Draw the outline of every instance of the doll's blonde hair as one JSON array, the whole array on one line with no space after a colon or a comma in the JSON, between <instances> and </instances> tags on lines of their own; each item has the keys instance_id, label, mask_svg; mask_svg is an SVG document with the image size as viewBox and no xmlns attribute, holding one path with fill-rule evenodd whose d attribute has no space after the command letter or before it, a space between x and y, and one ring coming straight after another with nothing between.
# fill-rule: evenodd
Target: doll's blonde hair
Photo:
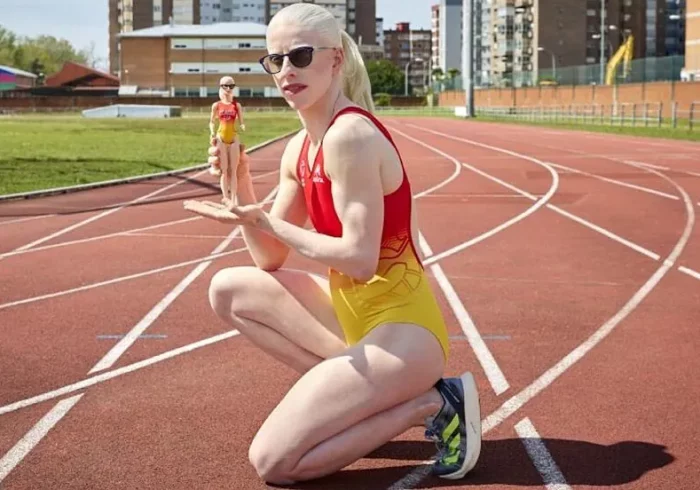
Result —
<instances>
[{"instance_id":1,"label":"doll's blonde hair","mask_svg":"<svg viewBox=\"0 0 700 490\"><path fill-rule=\"evenodd\" d=\"M219 96L220 100L225 98L226 93L222 87L220 86L226 81L230 79L231 83L235 84L235 80L230 76L225 76L220 79L219 84ZM232 103L235 102L235 97L232 89L230 93L231 97Z\"/></svg>"}]
</instances>

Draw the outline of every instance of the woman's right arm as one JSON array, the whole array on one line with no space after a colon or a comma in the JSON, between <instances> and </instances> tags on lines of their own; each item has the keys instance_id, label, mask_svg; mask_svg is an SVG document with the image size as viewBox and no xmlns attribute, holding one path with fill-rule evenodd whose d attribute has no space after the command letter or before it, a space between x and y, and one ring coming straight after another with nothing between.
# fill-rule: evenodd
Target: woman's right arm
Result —
<instances>
[{"instance_id":1,"label":"woman's right arm","mask_svg":"<svg viewBox=\"0 0 700 490\"><path fill-rule=\"evenodd\" d=\"M296 164L304 134L299 133L288 143L281 160L279 186L269 214L283 220L299 226L303 226L308 217L304 200L303 189L296 178ZM275 270L281 268L289 255L290 247L267 233L253 227L242 226L242 234L255 265L264 270ZM239 179L237 198L239 206L258 203L250 173L246 171Z\"/></svg>"}]
</instances>

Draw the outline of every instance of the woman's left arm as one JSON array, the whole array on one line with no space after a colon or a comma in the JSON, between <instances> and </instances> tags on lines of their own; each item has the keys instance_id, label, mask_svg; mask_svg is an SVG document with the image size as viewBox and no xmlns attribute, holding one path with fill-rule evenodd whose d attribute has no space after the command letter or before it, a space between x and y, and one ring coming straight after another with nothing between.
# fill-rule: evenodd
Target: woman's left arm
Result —
<instances>
[{"instance_id":1,"label":"woman's left arm","mask_svg":"<svg viewBox=\"0 0 700 490\"><path fill-rule=\"evenodd\" d=\"M384 210L383 191L380 170L380 159L376 150L379 134L365 121L359 118L340 118L329 130L323 142L324 164L326 173L332 181L333 202L343 228L342 237L332 237L304 229L279 219L268 216L260 226L266 231L290 246L304 256L322 263L357 280L366 281L372 278L378 266Z\"/></svg>"}]
</instances>

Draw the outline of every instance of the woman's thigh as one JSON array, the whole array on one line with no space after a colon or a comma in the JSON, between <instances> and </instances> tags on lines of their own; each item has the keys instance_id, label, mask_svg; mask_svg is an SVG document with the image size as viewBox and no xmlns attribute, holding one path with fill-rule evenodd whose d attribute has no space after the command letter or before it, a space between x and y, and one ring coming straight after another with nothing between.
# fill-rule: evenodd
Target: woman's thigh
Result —
<instances>
[{"instance_id":1,"label":"woman's thigh","mask_svg":"<svg viewBox=\"0 0 700 490\"><path fill-rule=\"evenodd\" d=\"M234 321L238 318L248 319L271 328L299 346L324 359L342 351L347 347L344 336L331 302L330 293L327 279L307 272L291 269L281 269L269 272L250 266L243 266L224 269L216 273L211 282L209 293L210 303L219 316Z\"/></svg>"},{"instance_id":2,"label":"woman's thigh","mask_svg":"<svg viewBox=\"0 0 700 490\"><path fill-rule=\"evenodd\" d=\"M376 328L357 344L315 366L296 383L264 423L251 446L251 457L269 459L268 464L295 464L313 447L353 426L364 419L422 395L432 388L444 371L444 357L442 349L434 335L424 328L410 324L389 324Z\"/></svg>"}]
</instances>

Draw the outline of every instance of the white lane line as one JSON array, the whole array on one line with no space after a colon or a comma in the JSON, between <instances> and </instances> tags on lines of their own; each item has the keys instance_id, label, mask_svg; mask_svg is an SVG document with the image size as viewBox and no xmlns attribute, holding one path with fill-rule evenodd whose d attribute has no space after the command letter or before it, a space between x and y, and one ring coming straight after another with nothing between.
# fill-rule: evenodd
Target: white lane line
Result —
<instances>
[{"instance_id":1,"label":"white lane line","mask_svg":"<svg viewBox=\"0 0 700 490\"><path fill-rule=\"evenodd\" d=\"M689 268L682 266L678 268L680 269L678 270L696 279L700 280L700 272L695 271Z\"/></svg>"},{"instance_id":2,"label":"white lane line","mask_svg":"<svg viewBox=\"0 0 700 490\"><path fill-rule=\"evenodd\" d=\"M165 352L153 357L93 376L85 379L39 395L22 400L0 407L0 415L10 413L24 408L69 394L112 379L144 368L212 344L217 343L240 334L237 330L232 330L216 336L212 337Z\"/></svg>"},{"instance_id":3,"label":"white lane line","mask_svg":"<svg viewBox=\"0 0 700 490\"><path fill-rule=\"evenodd\" d=\"M657 271L617 313L604 324L590 337L526 388L502 404L500 408L487 417L482 422L482 435L493 429L518 410L527 402L546 388L574 364L583 357L601 341L640 304L673 265L681 253L690 237L695 220L694 209L688 195L675 181L653 170L648 170L668 181L677 188L685 203L688 217L684 232L669 256ZM401 479L393 484L390 488L411 489L417 487L420 483L429 473L429 468L420 466L415 468ZM505 187L512 188L534 200L533 196L509 184ZM444 135L449 138L460 140L470 143L471 141L449 135ZM439 133L414 126L419 130L432 132L441 136L445 133ZM499 151L503 149L490 147ZM526 159L530 157L523 155Z\"/></svg>"},{"instance_id":4,"label":"white lane line","mask_svg":"<svg viewBox=\"0 0 700 490\"><path fill-rule=\"evenodd\" d=\"M114 237L122 236L129 233L150 230L160 228L192 221L204 219L203 217L192 217L161 223L145 227L128 230L87 238L63 242L29 249L21 251L10 252L0 255L1 258L37 252L55 248L78 244L102 240Z\"/></svg>"},{"instance_id":5,"label":"white lane line","mask_svg":"<svg viewBox=\"0 0 700 490\"><path fill-rule=\"evenodd\" d=\"M495 177L489 175L477 168L462 162L464 167L484 177L497 182L517 192L521 195L536 202L523 212L510 219L485 233L459 245L457 245L438 254L429 257L423 262L427 265L434 263L474 245L488 238L520 221L533 213L548 203L558 189L559 181L559 177L557 173L550 168L546 167L552 176L552 183L547 193L539 199L536 197L518 189L503 181Z\"/></svg>"},{"instance_id":6,"label":"white lane line","mask_svg":"<svg viewBox=\"0 0 700 490\"><path fill-rule=\"evenodd\" d=\"M673 200L679 200L678 196L670 194L653 189L628 183L623 181L612 179L599 175L593 174L573 168L550 162L548 162L550 166L563 169L573 173L579 174L602 181L616 185L644 192Z\"/></svg>"},{"instance_id":7,"label":"white lane line","mask_svg":"<svg viewBox=\"0 0 700 490\"><path fill-rule=\"evenodd\" d=\"M28 217L14 219L3 221L0 222L0 226L19 223L29 221L56 216L57 215L51 214L47 214L49 215L44 215Z\"/></svg>"},{"instance_id":8,"label":"white lane line","mask_svg":"<svg viewBox=\"0 0 700 490\"><path fill-rule=\"evenodd\" d=\"M202 217L195 216L186 218L133 229L87 238L69 241L38 247L34 247L30 249L19 251L8 252L4 254L0 254L0 259L11 256L41 251L54 248L78 244L101 240L124 235L128 233L150 230L173 225L203 219ZM278 171L273 171L258 175L252 178L252 181L275 173ZM267 200L260 203L267 204L271 201Z\"/></svg>"},{"instance_id":9,"label":"white lane line","mask_svg":"<svg viewBox=\"0 0 700 490\"><path fill-rule=\"evenodd\" d=\"M509 384L462 302L440 265L436 264L431 266L431 270L471 346L475 353L495 393L499 395L508 390ZM392 131L442 156L454 164L454 172L449 177L439 184L432 187L415 195L416 198L420 198L443 187L458 177L461 172L461 167L459 161L450 155L436 148L426 144L392 127ZM419 246L425 256L432 256L433 252L423 234L419 232ZM489 237L495 233L487 232Z\"/></svg>"},{"instance_id":10,"label":"white lane line","mask_svg":"<svg viewBox=\"0 0 700 490\"><path fill-rule=\"evenodd\" d=\"M188 274L185 278L145 315L126 335L88 372L90 374L110 368L121 356L156 320L180 295L197 278L212 264L213 260L209 260L200 264ZM224 241L223 241L212 251L212 255L223 252L241 231L240 226L237 226ZM277 193L278 185L264 199L265 202Z\"/></svg>"},{"instance_id":11,"label":"white lane line","mask_svg":"<svg viewBox=\"0 0 700 490\"><path fill-rule=\"evenodd\" d=\"M594 224L588 221L551 204L547 204L546 207L584 226L605 236L610 239L654 260L659 260L659 255L616 234L600 226ZM422 131L431 133L451 139L482 147L496 151L503 152L524 159L531 161L537 161L526 155L496 147L479 143L474 141L423 128L409 124L411 126ZM533 195L515 186L502 181L481 171L481 174L490 179L533 200L537 199Z\"/></svg>"},{"instance_id":12,"label":"white lane line","mask_svg":"<svg viewBox=\"0 0 700 490\"><path fill-rule=\"evenodd\" d=\"M623 160L625 164L626 163L627 163L635 165L639 165L650 168L658 170L663 170L667 171L672 170L668 167L654 165L647 163L629 160ZM611 160L615 158L611 157ZM615 159L616 161L620 161L618 160Z\"/></svg>"},{"instance_id":13,"label":"white lane line","mask_svg":"<svg viewBox=\"0 0 700 490\"><path fill-rule=\"evenodd\" d=\"M180 234L167 234L149 233L129 232L131 233L126 233L122 236L141 237L164 238L174 238L197 239L221 239L226 238L226 235L202 235Z\"/></svg>"},{"instance_id":14,"label":"white lane line","mask_svg":"<svg viewBox=\"0 0 700 490\"><path fill-rule=\"evenodd\" d=\"M101 363L109 362L110 358L111 359L113 363L133 342L133 340L130 342L125 343L121 342L114 347L99 363L95 366L91 372L95 370L99 367ZM234 331L232 332L227 333L229 334L224 334L224 336L214 337L217 338L221 338L221 339L230 337L231 336L237 335L238 332ZM265 202L270 198L276 193L278 187L276 186L266 198L266 199L262 201ZM139 328L140 324L137 324L132 331L122 340L128 340L129 336L131 336L136 329ZM191 272L176 288L176 289L185 282L192 276ZM204 341L204 342L196 344L197 345L207 345L212 342L210 342ZM265 142L260 145L256 146L259 148L260 147L266 146L269 142ZM181 349L176 349L175 352L184 352L188 351L188 349L183 350ZM194 270L200 270L202 271L206 268L203 268L199 267L203 264L201 264ZM227 240L223 242L220 246L226 244L227 246L229 242L231 241ZM215 248L215 252L219 251L222 251L225 247L221 248L221 250L220 250L218 246L216 250ZM65 412L66 412L71 409L73 405L72 405L66 409ZM17 462L18 463L25 455L26 457L26 452ZM140 325L144 328L141 329L144 330L146 329L148 325L144 326ZM230 234L233 236L235 232L235 230ZM157 304L152 313L157 307L158 309L158 305ZM45 433L40 437L43 437L47 434ZM240 227L235 228L239 230L240 230ZM212 263L208 260L208 264ZM153 319L157 318L157 314ZM174 300L177 295L172 299ZM119 351L121 348L121 354ZM79 400L76 400L76 404L77 402ZM189 350L192 350L191 347ZM273 140L271 141L275 141L277 140ZM162 302L158 304L160 305ZM136 363L137 365L140 363ZM137 337L135 338L138 338L138 334ZM193 277L192 280L194 279ZM27 453L29 452L28 450Z\"/></svg>"},{"instance_id":15,"label":"white lane line","mask_svg":"<svg viewBox=\"0 0 700 490\"><path fill-rule=\"evenodd\" d=\"M605 236L610 239L619 243L631 249L656 261L660 259L659 255L616 234L600 226L594 224L588 221L562 209L551 204L546 207L584 226Z\"/></svg>"},{"instance_id":16,"label":"white lane line","mask_svg":"<svg viewBox=\"0 0 700 490\"><path fill-rule=\"evenodd\" d=\"M16 249L14 251L21 251L29 249L35 246L63 235L90 223L112 214L130 205L132 205L164 192L172 188L187 182L187 180L178 180L178 181L156 190L150 193L128 202L120 206L102 212L69 226L48 235ZM203 169L191 178L194 178L208 171Z\"/></svg>"},{"instance_id":17,"label":"white lane line","mask_svg":"<svg viewBox=\"0 0 700 490\"><path fill-rule=\"evenodd\" d=\"M644 162L633 160L623 160L612 158L608 158L611 160L635 166L640 166L660 170L668 171L692 176L696 177L700 177L700 173L684 170L661 166L654 165Z\"/></svg>"},{"instance_id":18,"label":"white lane line","mask_svg":"<svg viewBox=\"0 0 700 490\"><path fill-rule=\"evenodd\" d=\"M59 402L45 415L35 425L25 436L12 447L0 460L0 484L8 475L22 460L67 413L80 399L84 395L80 394Z\"/></svg>"},{"instance_id":19,"label":"white lane line","mask_svg":"<svg viewBox=\"0 0 700 490\"><path fill-rule=\"evenodd\" d=\"M525 418L515 425L515 429L522 441L529 456L538 472L539 472L547 489L550 490L570 490L571 488L567 483L561 471L529 418Z\"/></svg>"},{"instance_id":20,"label":"white lane line","mask_svg":"<svg viewBox=\"0 0 700 490\"><path fill-rule=\"evenodd\" d=\"M456 291L450 282L439 264L432 264L430 268L437 282L455 315L463 331L486 375L496 395L500 395L508 390L510 386L498 364L482 337ZM432 251L429 245L421 233L419 237L419 245L426 256L432 255Z\"/></svg>"},{"instance_id":21,"label":"white lane line","mask_svg":"<svg viewBox=\"0 0 700 490\"><path fill-rule=\"evenodd\" d=\"M647 281L617 313L606 322L586 340L520 392L505 402L483 421L482 428L485 433L497 426L514 413L535 396L549 386L611 333L617 325L633 312L650 293L673 266L685 247L691 235L695 221L695 213L692 202L684 189L674 181L666 176L650 168L649 171L658 175L676 187L683 199L687 215L687 220L683 233L668 257Z\"/></svg>"},{"instance_id":22,"label":"white lane line","mask_svg":"<svg viewBox=\"0 0 700 490\"><path fill-rule=\"evenodd\" d=\"M247 246L229 251L216 254L212 254L199 258L190 260L183 262L120 277L65 290L32 297L1 304L0 305L0 310L31 303L72 294L113 284L148 276L202 262L216 259L241 252L247 250Z\"/></svg>"}]
</instances>

